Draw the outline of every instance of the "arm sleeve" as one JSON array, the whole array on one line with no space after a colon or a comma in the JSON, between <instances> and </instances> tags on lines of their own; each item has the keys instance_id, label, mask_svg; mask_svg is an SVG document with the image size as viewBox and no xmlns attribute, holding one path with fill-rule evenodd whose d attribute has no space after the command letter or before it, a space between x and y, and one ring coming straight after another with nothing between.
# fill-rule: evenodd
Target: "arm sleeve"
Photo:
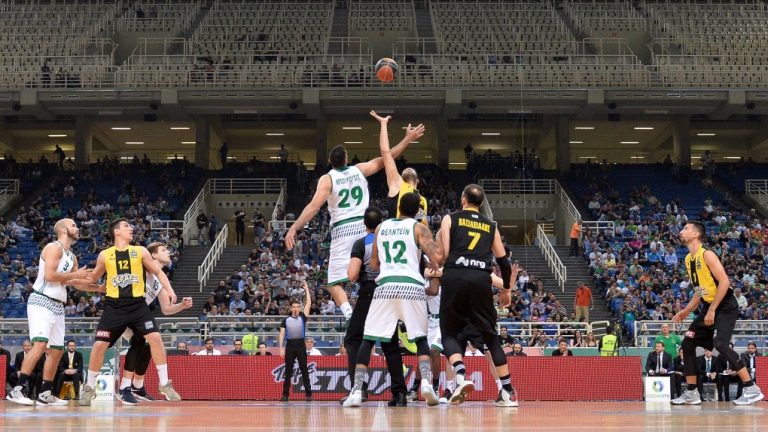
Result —
<instances>
[{"instance_id":1,"label":"arm sleeve","mask_svg":"<svg viewBox=\"0 0 768 432\"><path fill-rule=\"evenodd\" d=\"M501 274L504 287L505 291L509 285L510 287L510 283L512 268L507 257L496 258L497 260Z\"/></svg>"},{"instance_id":2,"label":"arm sleeve","mask_svg":"<svg viewBox=\"0 0 768 432\"><path fill-rule=\"evenodd\" d=\"M282 328L286 328L286 326L287 318L284 318L281 323L280 327Z\"/></svg>"}]
</instances>

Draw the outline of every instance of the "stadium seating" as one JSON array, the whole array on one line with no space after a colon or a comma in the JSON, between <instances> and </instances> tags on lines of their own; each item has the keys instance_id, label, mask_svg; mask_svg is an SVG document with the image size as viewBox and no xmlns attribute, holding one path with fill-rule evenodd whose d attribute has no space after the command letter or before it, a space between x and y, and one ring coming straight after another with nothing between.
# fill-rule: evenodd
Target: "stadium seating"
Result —
<instances>
[{"instance_id":1,"label":"stadium seating","mask_svg":"<svg viewBox=\"0 0 768 432\"><path fill-rule=\"evenodd\" d=\"M415 25L415 13L413 1L404 1L400 0L393 2L351 2L349 12L349 29L355 31L410 31L414 29Z\"/></svg>"}]
</instances>

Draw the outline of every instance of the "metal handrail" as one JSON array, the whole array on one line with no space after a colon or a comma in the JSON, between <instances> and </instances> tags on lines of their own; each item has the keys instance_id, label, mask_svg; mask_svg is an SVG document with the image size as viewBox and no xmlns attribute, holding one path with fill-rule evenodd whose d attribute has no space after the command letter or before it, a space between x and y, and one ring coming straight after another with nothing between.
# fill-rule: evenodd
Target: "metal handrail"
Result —
<instances>
[{"instance_id":1,"label":"metal handrail","mask_svg":"<svg viewBox=\"0 0 768 432\"><path fill-rule=\"evenodd\" d=\"M750 342L755 342L760 352L764 351L768 344L768 320L737 320L734 329L732 340L746 340ZM691 321L687 321L677 326L670 321L634 321L635 347L649 347L653 340L661 333L660 328L662 324L669 324L671 328L671 332L677 334L682 337L684 332L687 328Z\"/></svg>"},{"instance_id":2,"label":"metal handrail","mask_svg":"<svg viewBox=\"0 0 768 432\"><path fill-rule=\"evenodd\" d=\"M280 194L287 185L286 179L263 178L257 179L250 179L227 178L223 179L210 179L210 194Z\"/></svg>"},{"instance_id":3,"label":"metal handrail","mask_svg":"<svg viewBox=\"0 0 768 432\"><path fill-rule=\"evenodd\" d=\"M20 179L0 179L0 208L4 208L11 200L19 195L20 191Z\"/></svg>"},{"instance_id":4,"label":"metal handrail","mask_svg":"<svg viewBox=\"0 0 768 432\"><path fill-rule=\"evenodd\" d=\"M558 283L563 293L565 290L565 284L567 280L567 269L560 259L543 228L542 225L538 225L537 230L537 239L538 245Z\"/></svg>"},{"instance_id":5,"label":"metal handrail","mask_svg":"<svg viewBox=\"0 0 768 432\"><path fill-rule=\"evenodd\" d=\"M228 230L228 225L224 224L216 239L206 257L198 268L198 280L200 284L199 288L199 292L203 292L203 288L211 274L223 252L227 246Z\"/></svg>"},{"instance_id":6,"label":"metal handrail","mask_svg":"<svg viewBox=\"0 0 768 432\"><path fill-rule=\"evenodd\" d=\"M745 180L745 184L746 194L750 196L760 202L764 204L768 204L768 180L761 180L749 179Z\"/></svg>"},{"instance_id":7,"label":"metal handrail","mask_svg":"<svg viewBox=\"0 0 768 432\"><path fill-rule=\"evenodd\" d=\"M557 181L548 179L525 180L509 179L480 179L480 185L484 190L486 194L554 194Z\"/></svg>"},{"instance_id":8,"label":"metal handrail","mask_svg":"<svg viewBox=\"0 0 768 432\"><path fill-rule=\"evenodd\" d=\"M286 204L287 198L287 182L283 182L281 186L280 193L278 197L276 205L272 215L272 220L277 220L277 211L278 205L284 209Z\"/></svg>"},{"instance_id":9,"label":"metal handrail","mask_svg":"<svg viewBox=\"0 0 768 432\"><path fill-rule=\"evenodd\" d=\"M197 196L184 215L184 234L188 245L196 226L196 219L200 209L203 209L206 200L210 192L210 181L209 179L201 189Z\"/></svg>"}]
</instances>

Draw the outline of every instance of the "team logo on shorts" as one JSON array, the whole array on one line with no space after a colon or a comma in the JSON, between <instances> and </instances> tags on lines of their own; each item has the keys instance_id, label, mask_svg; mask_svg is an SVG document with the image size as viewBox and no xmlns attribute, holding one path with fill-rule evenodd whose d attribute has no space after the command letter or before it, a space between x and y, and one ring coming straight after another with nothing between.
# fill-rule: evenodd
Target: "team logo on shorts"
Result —
<instances>
[{"instance_id":1,"label":"team logo on shorts","mask_svg":"<svg viewBox=\"0 0 768 432\"><path fill-rule=\"evenodd\" d=\"M663 383L660 381L654 381L652 385L652 388L654 392L659 393L663 391L664 387Z\"/></svg>"},{"instance_id":2,"label":"team logo on shorts","mask_svg":"<svg viewBox=\"0 0 768 432\"><path fill-rule=\"evenodd\" d=\"M96 337L99 338L109 338L111 337L111 333L110 331L102 330L98 330L96 333Z\"/></svg>"},{"instance_id":3,"label":"team logo on shorts","mask_svg":"<svg viewBox=\"0 0 768 432\"><path fill-rule=\"evenodd\" d=\"M96 390L101 391L105 391L107 387L107 381L104 379L98 379L96 383Z\"/></svg>"},{"instance_id":4,"label":"team logo on shorts","mask_svg":"<svg viewBox=\"0 0 768 432\"><path fill-rule=\"evenodd\" d=\"M152 321L147 321L144 323L145 329L153 329L154 327L154 325Z\"/></svg>"},{"instance_id":5,"label":"team logo on shorts","mask_svg":"<svg viewBox=\"0 0 768 432\"><path fill-rule=\"evenodd\" d=\"M688 330L690 331L686 331L685 336L685 337L694 338L695 336L695 332Z\"/></svg>"}]
</instances>

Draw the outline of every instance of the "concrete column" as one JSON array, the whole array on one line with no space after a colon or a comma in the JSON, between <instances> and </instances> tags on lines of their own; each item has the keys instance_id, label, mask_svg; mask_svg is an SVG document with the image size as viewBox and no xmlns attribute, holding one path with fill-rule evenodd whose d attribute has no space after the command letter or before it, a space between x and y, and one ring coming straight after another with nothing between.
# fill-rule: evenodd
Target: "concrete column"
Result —
<instances>
[{"instance_id":1,"label":"concrete column","mask_svg":"<svg viewBox=\"0 0 768 432\"><path fill-rule=\"evenodd\" d=\"M87 167L92 153L93 141L93 128L90 119L84 116L77 116L75 126L75 157L74 161L76 169L83 169Z\"/></svg>"},{"instance_id":2,"label":"concrete column","mask_svg":"<svg viewBox=\"0 0 768 432\"><path fill-rule=\"evenodd\" d=\"M558 116L554 124L555 132L556 166L557 169L560 174L564 174L570 170L570 122L568 116Z\"/></svg>"},{"instance_id":3,"label":"concrete column","mask_svg":"<svg viewBox=\"0 0 768 432\"><path fill-rule=\"evenodd\" d=\"M449 169L449 156L448 133L448 118L444 116L441 116L438 121L437 126L436 159L432 160L442 169ZM433 159L435 156L433 153Z\"/></svg>"},{"instance_id":4,"label":"concrete column","mask_svg":"<svg viewBox=\"0 0 768 432\"><path fill-rule=\"evenodd\" d=\"M211 160L211 126L209 120L206 116L199 116L195 118L195 132L196 136L195 155L195 166L204 168L206 170L214 168L213 164L216 163L215 168L221 168L217 159Z\"/></svg>"},{"instance_id":5,"label":"concrete column","mask_svg":"<svg viewBox=\"0 0 768 432\"><path fill-rule=\"evenodd\" d=\"M690 120L690 116L680 116L676 121L673 132L673 145L675 160L676 163L681 166L690 166L691 160Z\"/></svg>"},{"instance_id":6,"label":"concrete column","mask_svg":"<svg viewBox=\"0 0 768 432\"><path fill-rule=\"evenodd\" d=\"M328 154L329 150L328 141L328 120L326 115L321 113L316 120L317 125L316 154L316 158L315 163L325 166L328 164ZM352 157L350 154L350 160Z\"/></svg>"}]
</instances>

